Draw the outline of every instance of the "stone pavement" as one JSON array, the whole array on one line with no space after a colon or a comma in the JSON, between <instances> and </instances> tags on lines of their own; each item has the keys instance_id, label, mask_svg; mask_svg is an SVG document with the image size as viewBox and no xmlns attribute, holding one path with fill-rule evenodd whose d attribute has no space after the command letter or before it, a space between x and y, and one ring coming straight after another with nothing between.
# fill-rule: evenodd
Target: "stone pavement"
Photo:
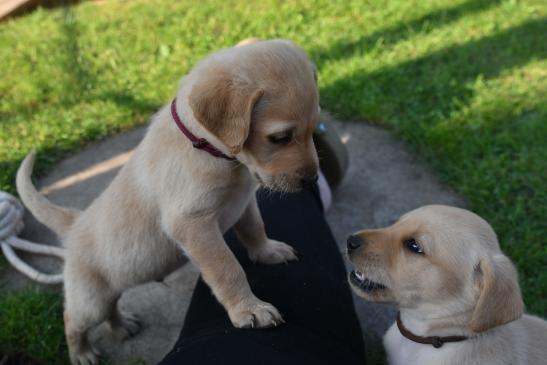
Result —
<instances>
[{"instance_id":1,"label":"stone pavement","mask_svg":"<svg viewBox=\"0 0 547 365\"><path fill-rule=\"evenodd\" d=\"M384 226L392 222L404 212L425 204L438 203L462 206L463 200L442 186L422 164L385 130L356 122L333 122L349 149L350 167L345 179L334 195L334 204L326 215L342 252L345 246L345 238L351 233L360 229ZM193 288L198 275L196 268L188 263L161 282L148 283L130 290L121 297L121 305L134 313L142 319L144 328L137 336L121 344L103 341L102 347L108 352L114 364L126 364L139 357L149 364L156 364L172 346L182 325ZM128 152L137 145L147 129L139 128L100 143L93 144L55 166L48 175L39 181L38 186L46 191L48 198L58 204L83 209L104 189L127 158ZM365 334L381 337L393 320L395 312L391 306L364 302L356 298L356 308ZM55 236L28 214L25 217L25 229L22 236L27 239L50 244L58 244ZM18 288L28 285L29 281L15 271L8 271L1 279L0 285ZM51 272L60 270L60 263L54 260L37 257L25 257L35 265Z\"/></svg>"}]
</instances>

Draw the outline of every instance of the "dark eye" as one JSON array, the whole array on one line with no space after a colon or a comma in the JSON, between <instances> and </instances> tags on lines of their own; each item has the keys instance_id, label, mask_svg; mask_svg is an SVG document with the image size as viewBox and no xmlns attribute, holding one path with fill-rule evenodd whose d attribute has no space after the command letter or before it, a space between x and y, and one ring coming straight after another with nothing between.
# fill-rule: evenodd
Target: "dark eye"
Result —
<instances>
[{"instance_id":1,"label":"dark eye","mask_svg":"<svg viewBox=\"0 0 547 365\"><path fill-rule=\"evenodd\" d=\"M422 248L418 243L416 240L411 238L412 239L408 239L403 242L406 248L412 252L416 254L424 254L424 252Z\"/></svg>"},{"instance_id":2,"label":"dark eye","mask_svg":"<svg viewBox=\"0 0 547 365\"><path fill-rule=\"evenodd\" d=\"M292 141L293 137L293 132L291 131L285 131L287 132L283 132L274 134L268 136L269 141L273 144L280 145L285 145Z\"/></svg>"}]
</instances>

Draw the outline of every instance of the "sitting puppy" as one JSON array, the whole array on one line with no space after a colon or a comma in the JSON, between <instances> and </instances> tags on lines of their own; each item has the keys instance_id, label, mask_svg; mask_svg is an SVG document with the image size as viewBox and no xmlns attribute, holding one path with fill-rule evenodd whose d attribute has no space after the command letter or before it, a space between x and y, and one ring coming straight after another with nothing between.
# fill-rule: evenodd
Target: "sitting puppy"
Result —
<instances>
[{"instance_id":1,"label":"sitting puppy","mask_svg":"<svg viewBox=\"0 0 547 365\"><path fill-rule=\"evenodd\" d=\"M396 303L400 310L397 320L384 337L384 342L391 364L399 365L452 364L480 365L491 364L547 364L547 322L533 316L523 314L523 305L516 272L509 259L501 252L496 235L488 223L474 213L454 207L432 205L419 208L404 215L394 224L386 228L361 231L348 238L348 255L356 270L350 273L349 278L352 288L359 296L372 301Z\"/></svg>"},{"instance_id":2,"label":"sitting puppy","mask_svg":"<svg viewBox=\"0 0 547 365\"><path fill-rule=\"evenodd\" d=\"M175 100L156 114L143 140L106 190L84 211L80 212L53 205L36 191L30 179L35 154L28 155L18 171L17 187L22 200L37 219L59 234L66 248L65 277L65 332L72 364L96 364L98 352L88 340L89 329L105 320L121 335L131 335L139 329L134 317L117 309L116 302L124 290L141 283L162 278L177 267L184 251L199 268L203 278L227 312L235 327L266 327L278 325L283 319L274 306L259 299L252 293L243 270L223 239L223 235L232 225L253 262L268 264L283 263L297 258L291 246L267 237L255 197L258 184L279 191L295 191L317 178L318 159L311 135L319 116L318 94L314 68L301 48L286 40L256 41L214 53L201 62L183 79Z\"/></svg>"}]
</instances>

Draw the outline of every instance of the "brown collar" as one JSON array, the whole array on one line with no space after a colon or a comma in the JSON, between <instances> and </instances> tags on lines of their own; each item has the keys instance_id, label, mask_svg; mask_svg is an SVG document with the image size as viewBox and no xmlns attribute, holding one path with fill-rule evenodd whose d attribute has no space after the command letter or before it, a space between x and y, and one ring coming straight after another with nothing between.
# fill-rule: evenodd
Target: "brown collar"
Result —
<instances>
[{"instance_id":1,"label":"brown collar","mask_svg":"<svg viewBox=\"0 0 547 365\"><path fill-rule=\"evenodd\" d=\"M398 312L396 321L398 329L403 336L410 340L418 343L431 345L436 348L440 348L444 343L449 342L458 342L463 341L469 338L465 336L444 336L446 337L432 336L424 337L415 335L403 325L401 318L400 312Z\"/></svg>"}]
</instances>

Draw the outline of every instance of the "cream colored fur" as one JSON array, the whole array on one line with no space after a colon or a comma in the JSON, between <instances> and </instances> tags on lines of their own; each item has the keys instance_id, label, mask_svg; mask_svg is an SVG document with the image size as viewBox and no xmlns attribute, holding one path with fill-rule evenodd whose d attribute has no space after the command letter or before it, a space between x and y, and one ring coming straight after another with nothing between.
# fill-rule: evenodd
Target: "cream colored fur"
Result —
<instances>
[{"instance_id":1,"label":"cream colored fur","mask_svg":"<svg viewBox=\"0 0 547 365\"><path fill-rule=\"evenodd\" d=\"M349 254L351 260L357 270L370 280L385 285L386 289L367 291L352 285L355 292L366 299L383 302L392 302L398 305L404 326L417 336L440 336L463 335L470 338L462 342L446 343L440 348L411 341L401 334L396 324L392 325L384 337L384 343L391 365L497 365L546 364L547 358L547 322L537 317L523 314L523 306L516 271L510 261L500 250L496 235L488 223L478 216L463 209L437 205L423 207L407 213L393 225L382 229L366 230L356 233L363 243L361 247ZM413 238L423 250L424 254L417 254L405 247L405 241Z\"/></svg>"},{"instance_id":2,"label":"cream colored fur","mask_svg":"<svg viewBox=\"0 0 547 365\"><path fill-rule=\"evenodd\" d=\"M34 154L30 154L21 165L17 178L17 188L23 201L36 218L59 234L66 248L65 277L65 332L72 364L97 364L97 350L86 338L90 328L107 320L113 329L126 336L134 334L140 328L137 319L116 309L116 302L123 291L140 283L162 278L179 266L184 251L191 258L236 327L273 327L282 321L281 315L272 304L262 301L252 293L243 270L223 239L223 235L232 225L252 260L260 263L275 264L297 259L290 245L267 238L255 197L258 181L275 188L298 190L301 178L314 174L317 169L317 158L310 134L318 117L318 97L312 66L303 51L287 40L259 41L251 41L244 45L219 51L198 64L182 81L177 96L177 111L188 129L196 135L207 139L226 154L235 154L240 162L234 163L195 149L174 123L167 104L154 116L148 132L127 163L108 187L85 211L78 212L55 206L38 194L30 181ZM289 120L294 139L285 146L269 145L268 136L260 132L281 120ZM288 103L282 96L287 94L292 98Z\"/></svg>"}]
</instances>

